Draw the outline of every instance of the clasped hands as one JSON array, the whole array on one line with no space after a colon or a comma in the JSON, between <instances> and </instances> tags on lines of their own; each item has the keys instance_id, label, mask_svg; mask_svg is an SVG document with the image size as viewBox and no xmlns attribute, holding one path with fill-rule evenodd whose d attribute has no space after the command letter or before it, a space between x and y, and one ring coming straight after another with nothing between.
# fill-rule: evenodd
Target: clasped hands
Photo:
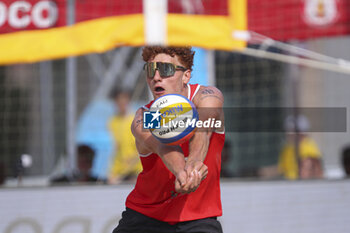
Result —
<instances>
[{"instance_id":1,"label":"clasped hands","mask_svg":"<svg viewBox=\"0 0 350 233\"><path fill-rule=\"evenodd\" d=\"M195 191L199 186L201 182L201 181L205 179L208 173L208 168L202 161L196 160L188 160L186 163L184 170L181 171L176 174L175 187L175 191L178 193L187 193L187 194Z\"/></svg>"}]
</instances>

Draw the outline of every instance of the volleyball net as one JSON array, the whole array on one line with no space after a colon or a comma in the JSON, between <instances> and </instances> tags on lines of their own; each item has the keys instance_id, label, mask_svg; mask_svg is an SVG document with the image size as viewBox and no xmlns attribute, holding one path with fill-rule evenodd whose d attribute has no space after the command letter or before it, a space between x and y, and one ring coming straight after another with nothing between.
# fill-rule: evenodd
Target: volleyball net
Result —
<instances>
[{"instance_id":1,"label":"volleyball net","mask_svg":"<svg viewBox=\"0 0 350 233\"><path fill-rule=\"evenodd\" d=\"M196 59L201 60L204 72L193 75L193 82L202 75L207 77L202 83L216 85L225 95L225 107L244 108L262 108L277 107L273 114L239 114L227 117L226 122L233 125L276 124L283 125L286 117L296 113L285 109L348 107L349 63L350 58L346 50L349 44L350 20L350 4L345 0L294 1L278 0L273 1L245 0L208 0L114 1L110 0L96 1L40 1L36 0L14 1L2 0L0 4L0 119L0 155L8 176L16 176L20 172L29 175L50 175L62 157L66 157L72 170L75 165L75 145L81 143L92 144L102 162L107 164L114 148L105 125L116 109L109 95L116 86L132 91L133 109L150 98L142 69L141 47L146 44L155 44L177 46L191 45L198 48ZM261 169L277 165L285 136L285 132L227 132L227 140L230 145L230 158L224 166L233 177L256 177L261 175ZM339 156L349 137L348 132L311 132L323 154L324 166L330 176L340 176ZM24 154L32 155L33 161L30 168L18 168L18 162ZM106 164L98 167L96 171L105 168ZM311 125L318 119L309 119Z\"/></svg>"}]
</instances>

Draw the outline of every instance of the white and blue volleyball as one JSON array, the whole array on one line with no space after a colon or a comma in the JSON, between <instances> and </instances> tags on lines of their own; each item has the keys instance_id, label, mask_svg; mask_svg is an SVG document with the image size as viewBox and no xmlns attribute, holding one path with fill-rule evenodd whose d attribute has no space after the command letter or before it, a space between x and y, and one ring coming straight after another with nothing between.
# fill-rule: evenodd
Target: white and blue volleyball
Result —
<instances>
[{"instance_id":1,"label":"white and blue volleyball","mask_svg":"<svg viewBox=\"0 0 350 233\"><path fill-rule=\"evenodd\" d=\"M187 98L181 95L177 94L168 94L163 96L162 96L155 100L150 107L150 112L158 112L158 116L160 113L160 127L151 129L151 134L155 137L161 142L165 144L172 145L178 145L188 140L192 137L194 132L196 128L196 123L198 119L198 113L193 103Z\"/></svg>"}]
</instances>

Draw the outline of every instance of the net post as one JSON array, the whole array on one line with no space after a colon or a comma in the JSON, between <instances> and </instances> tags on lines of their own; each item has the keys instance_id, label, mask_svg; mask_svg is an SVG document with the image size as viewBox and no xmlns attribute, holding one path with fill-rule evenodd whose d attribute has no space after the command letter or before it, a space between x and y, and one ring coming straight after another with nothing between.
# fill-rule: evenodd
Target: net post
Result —
<instances>
[{"instance_id":1,"label":"net post","mask_svg":"<svg viewBox=\"0 0 350 233\"><path fill-rule=\"evenodd\" d=\"M68 57L66 60L66 108L67 106L66 115L66 150L68 157L68 161L69 171L73 172L76 167L76 139L75 135L76 125L76 69L76 57ZM73 25L75 22L75 0L67 0L67 25Z\"/></svg>"}]
</instances>

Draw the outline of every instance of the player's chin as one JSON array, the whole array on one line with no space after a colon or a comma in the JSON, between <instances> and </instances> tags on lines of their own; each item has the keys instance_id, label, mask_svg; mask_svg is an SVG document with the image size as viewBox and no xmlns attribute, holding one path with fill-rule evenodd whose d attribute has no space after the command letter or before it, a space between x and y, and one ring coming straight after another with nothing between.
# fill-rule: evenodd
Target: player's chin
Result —
<instances>
[{"instance_id":1,"label":"player's chin","mask_svg":"<svg viewBox=\"0 0 350 233\"><path fill-rule=\"evenodd\" d=\"M155 98L156 99L166 94L165 91L156 91L152 93L154 94L153 95Z\"/></svg>"}]
</instances>

